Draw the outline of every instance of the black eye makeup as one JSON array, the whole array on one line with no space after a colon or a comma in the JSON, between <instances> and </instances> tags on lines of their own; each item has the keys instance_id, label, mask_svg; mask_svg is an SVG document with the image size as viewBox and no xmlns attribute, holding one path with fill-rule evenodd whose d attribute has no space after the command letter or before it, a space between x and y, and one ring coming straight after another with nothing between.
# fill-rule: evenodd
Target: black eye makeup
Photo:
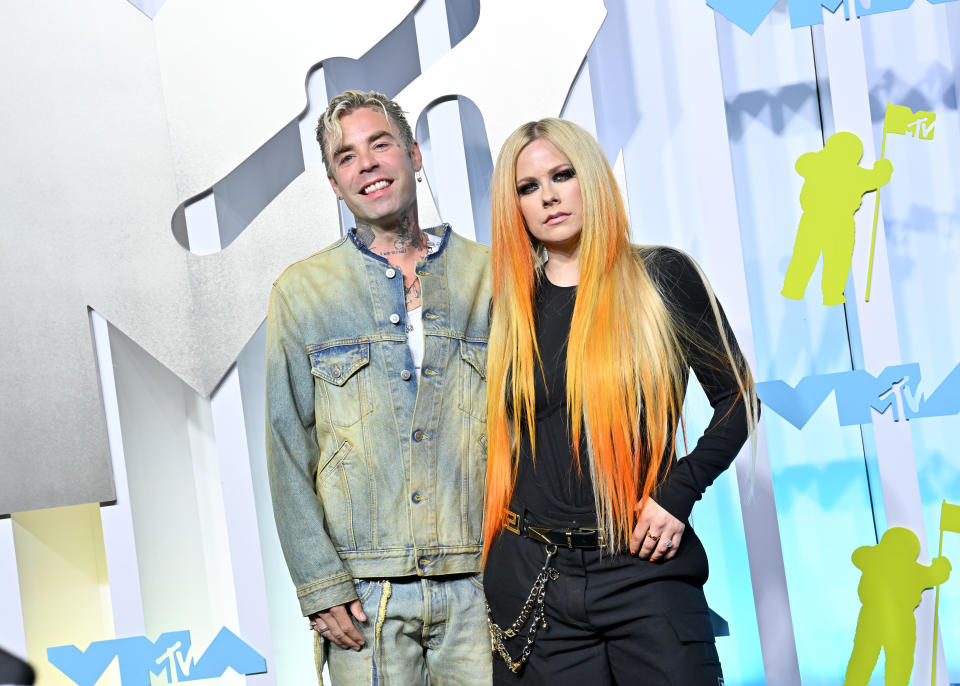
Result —
<instances>
[{"instance_id":1,"label":"black eye makeup","mask_svg":"<svg viewBox=\"0 0 960 686\"><path fill-rule=\"evenodd\" d=\"M567 167L553 173L550 177L551 183L561 183L570 180L576 176L576 172L573 167ZM526 195L535 191L539 188L539 183L532 181L528 181L519 184L517 187L517 193L521 196Z\"/></svg>"},{"instance_id":2,"label":"black eye makeup","mask_svg":"<svg viewBox=\"0 0 960 686\"><path fill-rule=\"evenodd\" d=\"M530 193L536 190L538 186L536 183L530 182L520 184L517 188L518 195L525 195Z\"/></svg>"}]
</instances>

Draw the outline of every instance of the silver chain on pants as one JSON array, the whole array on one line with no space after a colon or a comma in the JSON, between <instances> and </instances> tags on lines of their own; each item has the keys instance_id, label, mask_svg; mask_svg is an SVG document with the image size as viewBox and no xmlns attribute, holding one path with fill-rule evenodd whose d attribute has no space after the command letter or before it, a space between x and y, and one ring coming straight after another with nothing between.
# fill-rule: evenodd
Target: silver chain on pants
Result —
<instances>
[{"instance_id":1,"label":"silver chain on pants","mask_svg":"<svg viewBox=\"0 0 960 686\"><path fill-rule=\"evenodd\" d=\"M547 582L556 580L560 573L549 565L557 550L557 545L547 543L545 547L546 559L535 581L519 615L507 629L503 629L493 621L491 609L488 602L486 606L492 650L500 655L513 673L517 673L528 660L533 648L537 633L540 628L546 629L548 625L545 615L544 602ZM533 621L527 633L527 640L517 661L512 659L504 643L504 639L511 639L517 637L533 612Z\"/></svg>"}]
</instances>

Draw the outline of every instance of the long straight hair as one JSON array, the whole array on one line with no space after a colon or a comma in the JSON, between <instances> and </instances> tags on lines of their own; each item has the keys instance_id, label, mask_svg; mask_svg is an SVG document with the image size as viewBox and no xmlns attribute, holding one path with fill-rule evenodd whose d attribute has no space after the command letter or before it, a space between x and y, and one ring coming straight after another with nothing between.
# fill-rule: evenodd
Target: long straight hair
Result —
<instances>
[{"instance_id":1,"label":"long straight hair","mask_svg":"<svg viewBox=\"0 0 960 686\"><path fill-rule=\"evenodd\" d=\"M689 367L680 338L691 333L671 312L646 269L643 250L630 245L628 219L613 172L603 152L591 135L572 122L550 118L522 125L503 144L492 178L492 247L493 297L489 349L487 397L488 446L487 495L484 523L484 559L504 524L517 475L517 443L525 428L535 460L534 419L534 373L543 373L534 327L534 293L544 265L544 247L526 231L516 187L516 161L522 150L535 139L546 139L569 159L580 185L583 223L579 248L579 279L568 341L566 368L566 392L571 444L578 469L582 469L581 437L585 438L597 518L612 551L620 551L628 541L640 509L668 471L674 457L674 446ZM748 366L732 353L712 291L704 279L725 350L709 351L721 365L730 366L746 400L749 431L756 425L755 393Z\"/></svg>"}]
</instances>

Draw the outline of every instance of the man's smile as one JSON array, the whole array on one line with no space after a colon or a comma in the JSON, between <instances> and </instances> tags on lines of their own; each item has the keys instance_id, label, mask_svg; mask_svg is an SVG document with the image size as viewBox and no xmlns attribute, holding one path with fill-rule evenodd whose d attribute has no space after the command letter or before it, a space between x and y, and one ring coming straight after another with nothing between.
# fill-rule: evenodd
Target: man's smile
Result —
<instances>
[{"instance_id":1,"label":"man's smile","mask_svg":"<svg viewBox=\"0 0 960 686\"><path fill-rule=\"evenodd\" d=\"M361 194L369 196L375 194L379 191L392 185L392 181L385 179L380 179L365 186L360 190Z\"/></svg>"}]
</instances>

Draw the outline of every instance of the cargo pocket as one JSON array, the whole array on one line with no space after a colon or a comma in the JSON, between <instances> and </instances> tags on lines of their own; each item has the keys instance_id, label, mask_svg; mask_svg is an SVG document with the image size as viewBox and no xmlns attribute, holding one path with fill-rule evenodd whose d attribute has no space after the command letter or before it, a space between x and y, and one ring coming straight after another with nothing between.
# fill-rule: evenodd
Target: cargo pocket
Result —
<instances>
[{"instance_id":1,"label":"cargo pocket","mask_svg":"<svg viewBox=\"0 0 960 686\"><path fill-rule=\"evenodd\" d=\"M666 613L665 618L675 634L679 645L672 668L668 671L671 683L677 686L687 686L691 684L722 684L722 671L715 645L715 639L708 613L700 611Z\"/></svg>"},{"instance_id":2,"label":"cargo pocket","mask_svg":"<svg viewBox=\"0 0 960 686\"><path fill-rule=\"evenodd\" d=\"M459 408L466 413L482 421L486 419L486 380L487 358L487 342L460 340L460 395Z\"/></svg>"},{"instance_id":3,"label":"cargo pocket","mask_svg":"<svg viewBox=\"0 0 960 686\"><path fill-rule=\"evenodd\" d=\"M370 356L370 343L359 343L326 347L313 346L307 349L311 364L311 372L316 378L316 402L322 416L326 416L333 425L340 427L350 427L373 410L365 367L369 366Z\"/></svg>"}]
</instances>

